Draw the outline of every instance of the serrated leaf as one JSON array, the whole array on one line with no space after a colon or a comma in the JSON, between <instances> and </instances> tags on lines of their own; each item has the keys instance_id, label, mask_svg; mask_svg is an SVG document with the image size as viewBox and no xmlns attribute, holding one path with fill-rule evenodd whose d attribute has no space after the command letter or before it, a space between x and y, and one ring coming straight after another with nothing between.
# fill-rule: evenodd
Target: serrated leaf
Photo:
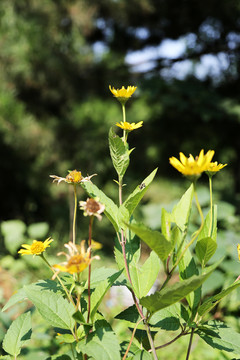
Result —
<instances>
[{"instance_id":1,"label":"serrated leaf","mask_svg":"<svg viewBox=\"0 0 240 360\"><path fill-rule=\"evenodd\" d=\"M100 202L101 203L105 205L105 208L104 213L112 224L117 232L118 232L119 228L118 221L118 209L117 205L94 184L91 181L81 182L82 189L83 188L91 198L98 198Z\"/></svg>"},{"instance_id":2,"label":"serrated leaf","mask_svg":"<svg viewBox=\"0 0 240 360\"><path fill-rule=\"evenodd\" d=\"M124 214L125 223L129 221L132 214L138 204L141 200L155 176L157 171L157 169L155 169L148 177L144 179L141 185L137 186L134 191L130 194L123 204L120 206L119 211L119 217L122 218L123 216L123 212ZM128 214L128 218L127 220L126 214Z\"/></svg>"},{"instance_id":3,"label":"serrated leaf","mask_svg":"<svg viewBox=\"0 0 240 360\"><path fill-rule=\"evenodd\" d=\"M109 289L120 275L121 275L122 271L123 270L116 272L105 280L99 283L95 290L94 291L91 296L91 313L90 315L92 320L93 320L95 315L102 300L104 296Z\"/></svg>"},{"instance_id":4,"label":"serrated leaf","mask_svg":"<svg viewBox=\"0 0 240 360\"><path fill-rule=\"evenodd\" d=\"M206 264L214 254L217 248L217 244L216 241L209 237L205 237L207 238L203 238L197 241L195 249L197 257L202 265L204 267Z\"/></svg>"},{"instance_id":5,"label":"serrated leaf","mask_svg":"<svg viewBox=\"0 0 240 360\"><path fill-rule=\"evenodd\" d=\"M91 288L95 288L98 284L104 280L105 280L111 276L117 271L112 268L108 268L102 267L101 268L97 268L92 271L91 274Z\"/></svg>"},{"instance_id":6,"label":"serrated leaf","mask_svg":"<svg viewBox=\"0 0 240 360\"><path fill-rule=\"evenodd\" d=\"M84 339L77 344L76 350L81 353L86 354L93 359L98 360L120 360L120 346L118 342L117 338L115 334L110 327L106 327L100 326L102 327L97 327L95 331L87 336L87 339Z\"/></svg>"},{"instance_id":7,"label":"serrated leaf","mask_svg":"<svg viewBox=\"0 0 240 360\"><path fill-rule=\"evenodd\" d=\"M163 309L179 301L187 296L191 292L195 290L201 286L201 285L210 275L213 271L215 269L211 267L211 269L206 269L206 273L202 275L198 276L195 275L190 278L174 284L163 289L163 290L159 291L152 295L145 297L140 300L141 305L147 308L152 314L159 310ZM217 267L218 263L216 266Z\"/></svg>"},{"instance_id":8,"label":"serrated leaf","mask_svg":"<svg viewBox=\"0 0 240 360\"><path fill-rule=\"evenodd\" d=\"M197 333L206 343L212 347L217 349L226 351L235 354L240 355L240 334L236 332L225 324L221 322L215 321L210 321L202 325L197 332Z\"/></svg>"},{"instance_id":9,"label":"serrated leaf","mask_svg":"<svg viewBox=\"0 0 240 360\"><path fill-rule=\"evenodd\" d=\"M194 191L193 184L191 184L187 191L183 195L178 203L174 208L172 212L172 216L173 222L175 222L180 229L184 232L186 230L190 214L192 202L193 195Z\"/></svg>"},{"instance_id":10,"label":"serrated leaf","mask_svg":"<svg viewBox=\"0 0 240 360\"><path fill-rule=\"evenodd\" d=\"M34 284L33 285L23 286L29 300L33 303L43 318L49 322L53 326L58 327L62 329L67 329L72 330L75 324L75 322L72 316L75 312L75 308L72 303L69 303L68 301L58 294L48 290L44 290Z\"/></svg>"},{"instance_id":11,"label":"serrated leaf","mask_svg":"<svg viewBox=\"0 0 240 360\"><path fill-rule=\"evenodd\" d=\"M112 128L110 128L109 135L109 144L110 152L113 164L114 167L121 181L128 167L130 159L129 160L129 155L128 144L125 144L119 136L115 134Z\"/></svg>"},{"instance_id":12,"label":"serrated leaf","mask_svg":"<svg viewBox=\"0 0 240 360\"><path fill-rule=\"evenodd\" d=\"M132 262L130 262L129 269L132 282L133 286L133 288L138 298L143 298L141 297L146 296L151 289L156 280L157 277L160 270L160 262L158 257L156 253L152 251L150 255L143 265L139 265Z\"/></svg>"},{"instance_id":13,"label":"serrated leaf","mask_svg":"<svg viewBox=\"0 0 240 360\"><path fill-rule=\"evenodd\" d=\"M127 224L128 228L134 232L142 240L155 252L162 261L166 259L171 251L172 249L172 243L165 238L159 231L154 231L148 228L141 224Z\"/></svg>"},{"instance_id":14,"label":"serrated leaf","mask_svg":"<svg viewBox=\"0 0 240 360\"><path fill-rule=\"evenodd\" d=\"M213 296L208 299L199 307L198 312L201 316L210 311L218 304L221 299L222 299L238 287L240 286L240 281L238 281L234 283L227 288L223 290L219 293L214 296Z\"/></svg>"},{"instance_id":15,"label":"serrated leaf","mask_svg":"<svg viewBox=\"0 0 240 360\"><path fill-rule=\"evenodd\" d=\"M8 330L4 338L3 343L3 349L8 353L16 358L20 353L21 349L21 348L25 343L25 342L31 338L31 316L30 312L28 312L21 315L15 320L13 321Z\"/></svg>"}]
</instances>

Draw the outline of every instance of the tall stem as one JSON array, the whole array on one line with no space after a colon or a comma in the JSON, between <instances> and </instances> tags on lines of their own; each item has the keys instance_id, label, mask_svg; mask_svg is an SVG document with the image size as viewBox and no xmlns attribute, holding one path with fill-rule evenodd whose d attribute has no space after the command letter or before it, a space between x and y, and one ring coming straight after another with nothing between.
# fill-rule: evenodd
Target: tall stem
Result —
<instances>
[{"instance_id":1,"label":"tall stem","mask_svg":"<svg viewBox=\"0 0 240 360\"><path fill-rule=\"evenodd\" d=\"M189 359L191 350L193 337L194 333L194 328L192 328L189 342L187 354L186 359L187 360Z\"/></svg>"},{"instance_id":2,"label":"tall stem","mask_svg":"<svg viewBox=\"0 0 240 360\"><path fill-rule=\"evenodd\" d=\"M213 204L212 187L212 176L209 176L209 183L210 199L210 220L209 231L208 236L211 237L212 230L213 214Z\"/></svg>"},{"instance_id":3,"label":"tall stem","mask_svg":"<svg viewBox=\"0 0 240 360\"><path fill-rule=\"evenodd\" d=\"M123 122L126 122L126 117L125 104L122 104L123 119ZM127 140L127 135L126 130L123 130L123 139L125 145Z\"/></svg>"},{"instance_id":4,"label":"tall stem","mask_svg":"<svg viewBox=\"0 0 240 360\"><path fill-rule=\"evenodd\" d=\"M76 184L74 184L74 209L73 224L73 244L75 244L76 240L76 221L77 205L77 195Z\"/></svg>"},{"instance_id":5,"label":"tall stem","mask_svg":"<svg viewBox=\"0 0 240 360\"><path fill-rule=\"evenodd\" d=\"M91 292L90 288L91 274L91 264L90 262L88 269L88 310L87 323L89 323L91 307ZM93 216L90 216L89 227L89 232L88 245L90 249L89 255L89 259L91 259L91 248L92 232Z\"/></svg>"}]
</instances>

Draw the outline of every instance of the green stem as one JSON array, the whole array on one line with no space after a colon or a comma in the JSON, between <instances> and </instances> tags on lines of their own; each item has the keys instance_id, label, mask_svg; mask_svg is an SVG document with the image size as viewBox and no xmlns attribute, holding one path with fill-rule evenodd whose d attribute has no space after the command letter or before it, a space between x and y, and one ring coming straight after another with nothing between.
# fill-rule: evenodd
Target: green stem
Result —
<instances>
[{"instance_id":1,"label":"green stem","mask_svg":"<svg viewBox=\"0 0 240 360\"><path fill-rule=\"evenodd\" d=\"M133 341L136 330L141 321L143 321L142 317L136 324L133 331L129 344L122 360L125 360L132 344L132 340Z\"/></svg>"},{"instance_id":2,"label":"green stem","mask_svg":"<svg viewBox=\"0 0 240 360\"><path fill-rule=\"evenodd\" d=\"M192 328L190 337L188 349L186 359L187 360L189 359L191 350L193 337L194 333L194 328Z\"/></svg>"},{"instance_id":3,"label":"green stem","mask_svg":"<svg viewBox=\"0 0 240 360\"><path fill-rule=\"evenodd\" d=\"M123 119L123 122L126 122L126 117L125 104L122 104ZM126 130L123 130L123 139L125 145L127 140L127 135Z\"/></svg>"},{"instance_id":4,"label":"green stem","mask_svg":"<svg viewBox=\"0 0 240 360\"><path fill-rule=\"evenodd\" d=\"M71 350L73 357L74 360L77 359L75 355L73 346L74 345L70 344L71 348Z\"/></svg>"},{"instance_id":5,"label":"green stem","mask_svg":"<svg viewBox=\"0 0 240 360\"><path fill-rule=\"evenodd\" d=\"M73 224L73 244L75 244L76 240L76 221L77 205L77 195L76 184L74 184L74 209Z\"/></svg>"},{"instance_id":6,"label":"green stem","mask_svg":"<svg viewBox=\"0 0 240 360\"><path fill-rule=\"evenodd\" d=\"M209 176L209 183L210 199L210 220L209 231L208 236L211 237L212 231L213 214L213 202L212 185L212 176Z\"/></svg>"},{"instance_id":7,"label":"green stem","mask_svg":"<svg viewBox=\"0 0 240 360\"><path fill-rule=\"evenodd\" d=\"M89 323L91 307L91 291L90 287L91 275L91 262L88 267L88 310L87 323ZM91 258L91 248L92 232L93 216L90 216L89 227L89 234L88 245L90 249L89 256L90 260Z\"/></svg>"}]
</instances>

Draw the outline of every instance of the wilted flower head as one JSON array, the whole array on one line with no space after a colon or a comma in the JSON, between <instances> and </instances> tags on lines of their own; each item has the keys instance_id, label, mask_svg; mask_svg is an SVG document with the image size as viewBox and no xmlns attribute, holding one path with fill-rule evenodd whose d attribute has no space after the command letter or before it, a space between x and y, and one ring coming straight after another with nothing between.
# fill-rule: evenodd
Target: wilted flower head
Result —
<instances>
[{"instance_id":1,"label":"wilted flower head","mask_svg":"<svg viewBox=\"0 0 240 360\"><path fill-rule=\"evenodd\" d=\"M123 85L121 89L115 89L113 86L112 88L109 84L109 88L112 93L120 102L120 103L125 104L128 99L130 98L137 88L137 87L132 86L128 86L126 90L124 86Z\"/></svg>"},{"instance_id":2,"label":"wilted flower head","mask_svg":"<svg viewBox=\"0 0 240 360\"><path fill-rule=\"evenodd\" d=\"M50 175L50 177L54 179L53 182L57 182L58 184L62 181L63 181L69 184L80 184L81 182L90 181L90 179L94 176L98 174L94 174L86 177L83 177L81 172L76 170L72 170L74 171L69 171L69 173L66 177L66 178L61 177L54 175Z\"/></svg>"},{"instance_id":3,"label":"wilted flower head","mask_svg":"<svg viewBox=\"0 0 240 360\"><path fill-rule=\"evenodd\" d=\"M36 255L40 255L44 252L47 247L50 247L50 243L54 240L49 237L44 242L35 240L34 239L31 245L26 244L22 244L22 249L21 249L17 252L22 255L31 255L35 256Z\"/></svg>"},{"instance_id":4,"label":"wilted flower head","mask_svg":"<svg viewBox=\"0 0 240 360\"><path fill-rule=\"evenodd\" d=\"M80 201L79 203L81 211L82 210L84 210L84 216L96 216L100 221L102 218L102 216L100 214L105 210L105 206L99 202L97 198L96 199L88 198L87 201Z\"/></svg>"},{"instance_id":5,"label":"wilted flower head","mask_svg":"<svg viewBox=\"0 0 240 360\"><path fill-rule=\"evenodd\" d=\"M215 162L211 162L206 170L206 173L210 176L212 176L216 174L216 172L220 171L220 170L226 166L227 166L227 164L223 164L219 163L218 165L217 161Z\"/></svg>"},{"instance_id":6,"label":"wilted flower head","mask_svg":"<svg viewBox=\"0 0 240 360\"><path fill-rule=\"evenodd\" d=\"M62 263L53 265L53 268L57 270L53 277L53 279L56 277L59 272L67 272L71 274L78 273L82 272L85 269L89 266L93 259L99 259L99 257L97 256L91 257L91 251L90 246L85 252L85 240L82 240L80 246L78 246L70 242L64 245L68 250L69 254L65 253L66 252L61 252L57 254L58 256L63 255L67 256L66 257L67 261L63 262Z\"/></svg>"},{"instance_id":7,"label":"wilted flower head","mask_svg":"<svg viewBox=\"0 0 240 360\"><path fill-rule=\"evenodd\" d=\"M116 123L116 127L117 126L129 132L139 128L142 127L143 121L141 121L135 124L136 123L129 123L125 121L125 122Z\"/></svg>"},{"instance_id":8,"label":"wilted flower head","mask_svg":"<svg viewBox=\"0 0 240 360\"><path fill-rule=\"evenodd\" d=\"M200 150L199 156L195 157L195 158L190 154L188 158L181 152L180 153L180 162L177 158L173 157L172 156L169 160L171 165L184 175L190 177L196 178L200 176L202 172L206 171L210 164L213 156L214 155L214 151L213 150L209 150L206 154L204 154L204 150Z\"/></svg>"}]
</instances>

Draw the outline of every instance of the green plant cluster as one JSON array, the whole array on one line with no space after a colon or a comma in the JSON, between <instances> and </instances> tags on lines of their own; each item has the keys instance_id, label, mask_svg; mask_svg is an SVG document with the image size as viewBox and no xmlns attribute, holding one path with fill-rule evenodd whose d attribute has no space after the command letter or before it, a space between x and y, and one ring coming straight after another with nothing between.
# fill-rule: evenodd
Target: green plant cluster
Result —
<instances>
[{"instance_id":1,"label":"green plant cluster","mask_svg":"<svg viewBox=\"0 0 240 360\"><path fill-rule=\"evenodd\" d=\"M212 192L210 187L210 208L204 216L197 195L197 183L195 179L171 211L161 210L161 231L150 228L134 220L134 212L156 176L157 170L152 171L123 201L124 175L128 168L132 151L129 147L125 130L122 137L118 136L111 127L109 134L109 145L112 162L117 174L116 186L118 187L119 203L115 202L96 185L91 177L83 178L80 172L74 171L69 173L72 177L61 178L57 176L51 176L57 181L63 181L74 187L73 243L68 243L66 247L71 250L65 265L51 265L43 253L46 247L39 252L30 245L20 253L24 255L38 255L54 274L53 278L24 285L3 307L3 313L23 300L31 302L44 320L54 329L52 336L58 340L60 345L58 352L46 359L50 360L71 359L144 360L161 358L162 350L183 338L187 338L184 351L186 360L190 359L194 337L199 337L212 348L236 355L240 354L240 335L227 322L212 318L211 314L220 302L227 306L226 298L234 293L240 285L236 268L222 290L224 278L218 276L219 283L214 294L210 298L204 285L212 278L216 281L215 273L219 274L221 269L227 269L231 261L220 256L214 257L218 253L217 230L217 205L211 202ZM91 263L96 257L92 257L92 233L94 216L98 217L103 210L116 233L114 253L118 270L104 267L92 270ZM3 340L2 346L7 355L1 355L1 359L17 359L23 347L27 346L32 336L31 311L26 311L12 322ZM101 305L111 287L125 286L132 294L133 304L114 316L114 322L109 321L109 315L103 313ZM81 186L91 199L91 206L80 203L85 215L89 216L88 251L76 247L76 226L77 186ZM120 342L114 327L123 322L130 330ZM11 224L6 222L2 227L6 243L10 251L14 251L9 242ZM140 239L147 245L150 251L143 264L141 260L142 250ZM29 231L46 231L46 224L35 224ZM176 332L170 340L163 342L166 332ZM195 221L191 221L194 210L194 197L196 202ZM220 253L224 252L225 244L220 244ZM84 268L89 275L82 277ZM122 104L125 123L125 104ZM150 294L155 284L158 288ZM21 229L22 233L27 229Z\"/></svg>"}]
</instances>

